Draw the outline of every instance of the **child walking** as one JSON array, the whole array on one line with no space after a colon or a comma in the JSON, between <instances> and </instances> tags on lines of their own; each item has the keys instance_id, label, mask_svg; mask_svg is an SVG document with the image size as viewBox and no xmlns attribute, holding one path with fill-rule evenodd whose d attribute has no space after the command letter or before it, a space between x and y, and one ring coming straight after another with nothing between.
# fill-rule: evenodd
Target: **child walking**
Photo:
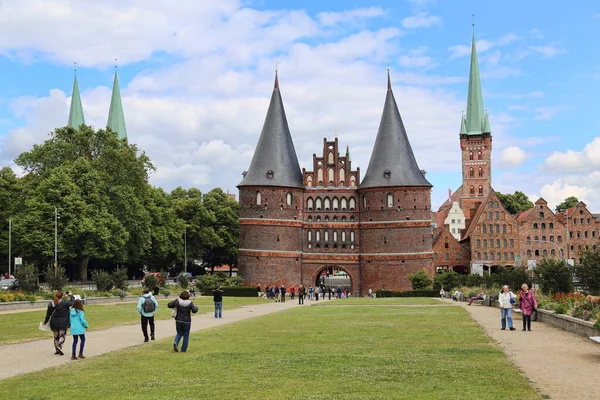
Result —
<instances>
[{"instance_id":1,"label":"child walking","mask_svg":"<svg viewBox=\"0 0 600 400\"><path fill-rule=\"evenodd\" d=\"M83 354L85 342L85 333L88 328L88 324L85 318L82 301L80 300L74 300L70 313L70 317L71 333L73 337L72 354L71 360L83 359L85 358ZM79 356L76 356L76 352L78 341L80 341L80 345Z\"/></svg>"}]
</instances>

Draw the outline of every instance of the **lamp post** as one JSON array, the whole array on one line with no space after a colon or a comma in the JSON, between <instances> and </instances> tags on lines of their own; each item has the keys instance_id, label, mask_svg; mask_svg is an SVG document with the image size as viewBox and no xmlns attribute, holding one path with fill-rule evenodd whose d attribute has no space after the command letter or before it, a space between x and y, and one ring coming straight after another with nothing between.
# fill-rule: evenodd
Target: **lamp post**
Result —
<instances>
[{"instance_id":1,"label":"lamp post","mask_svg":"<svg viewBox=\"0 0 600 400\"><path fill-rule=\"evenodd\" d=\"M8 261L9 261L8 265L8 269L9 277L11 274L11 269L12 259L11 248L12 250L11 241L12 225L12 221L9 217L9 236Z\"/></svg>"},{"instance_id":2,"label":"lamp post","mask_svg":"<svg viewBox=\"0 0 600 400\"><path fill-rule=\"evenodd\" d=\"M184 271L187 277L187 225L186 223L184 230Z\"/></svg>"},{"instance_id":3,"label":"lamp post","mask_svg":"<svg viewBox=\"0 0 600 400\"><path fill-rule=\"evenodd\" d=\"M54 259L54 264L55 278L57 275L57 222L59 217L58 214L58 210L62 208L59 208L55 207L55 240Z\"/></svg>"},{"instance_id":4,"label":"lamp post","mask_svg":"<svg viewBox=\"0 0 600 400\"><path fill-rule=\"evenodd\" d=\"M562 250L556 243L548 241L542 240L535 240L535 239L530 241L540 243L545 243L550 244L556 247L559 251L560 258L564 261L563 252Z\"/></svg>"}]
</instances>

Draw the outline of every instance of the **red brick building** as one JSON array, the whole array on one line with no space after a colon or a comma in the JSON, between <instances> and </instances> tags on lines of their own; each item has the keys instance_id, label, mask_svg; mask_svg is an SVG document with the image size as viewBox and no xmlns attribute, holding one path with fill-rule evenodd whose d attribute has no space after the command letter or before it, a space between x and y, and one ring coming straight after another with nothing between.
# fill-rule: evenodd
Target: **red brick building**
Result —
<instances>
[{"instance_id":1,"label":"red brick building","mask_svg":"<svg viewBox=\"0 0 600 400\"><path fill-rule=\"evenodd\" d=\"M314 156L311 171L300 170L282 102L277 77L265 123L249 168L238 187L240 192L240 244L238 261L239 271L248 284L316 285L323 271L344 270L352 281L351 293L364 294L369 289L411 289L408 275L424 268L432 277L434 272L432 251L430 185L417 165L393 94L388 73L388 87L380 125L367 171L361 182L360 169L352 169L349 149L340 156L337 139L330 141L324 139L321 154Z\"/></svg>"},{"instance_id":2,"label":"red brick building","mask_svg":"<svg viewBox=\"0 0 600 400\"><path fill-rule=\"evenodd\" d=\"M473 36L467 107L467 112L461 119L460 141L462 169L462 184L439 209L435 216L438 227L433 239L434 262L437 270L451 269L460 272L482 273L500 267L532 267L544 258L569 258L578 263L580 252L587 248L595 249L600 242L600 224L595 216L591 214L583 202L565 212L554 213L543 198L538 199L532 209L513 215L505 210L492 187L491 174L492 137L489 118L484 110L474 37ZM465 228L460 232L459 239L452 242L448 216L453 204L459 204L462 215L454 208L451 221L464 218ZM452 254L462 259L452 259ZM466 251L467 257L462 258Z\"/></svg>"}]
</instances>

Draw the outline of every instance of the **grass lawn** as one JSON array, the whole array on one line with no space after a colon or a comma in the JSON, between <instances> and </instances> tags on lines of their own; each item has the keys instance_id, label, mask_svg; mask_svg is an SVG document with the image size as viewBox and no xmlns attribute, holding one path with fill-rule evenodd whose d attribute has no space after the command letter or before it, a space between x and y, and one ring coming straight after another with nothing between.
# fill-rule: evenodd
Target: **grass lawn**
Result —
<instances>
[{"instance_id":1,"label":"grass lawn","mask_svg":"<svg viewBox=\"0 0 600 400\"><path fill-rule=\"evenodd\" d=\"M463 308L446 306L434 307L340 307L320 306L296 308L192 334L188 353L173 353L170 340L163 340L83 361L75 361L76 368L55 368L1 381L0 398L38 399L69 398L104 399L111 398L134 399L391 399L457 399L540 398L504 355L485 335ZM394 299L395 304L415 304L414 299ZM363 304L382 303L365 298Z\"/></svg>"},{"instance_id":2,"label":"grass lawn","mask_svg":"<svg viewBox=\"0 0 600 400\"><path fill-rule=\"evenodd\" d=\"M336 306L343 305L438 305L443 306L447 304L437 299L431 298L419 298L415 297L411 298L391 298L393 297L385 298L376 298L372 299L366 298L351 297L346 299L340 299L337 301L323 303Z\"/></svg>"},{"instance_id":3,"label":"grass lawn","mask_svg":"<svg viewBox=\"0 0 600 400\"><path fill-rule=\"evenodd\" d=\"M46 314L46 309L38 311L27 311L20 313L0 314L0 344L11 344L40 339L50 338L52 334L38 330L39 322L43 321ZM117 303L102 305L88 305L84 307L86 319L92 330L98 330L120 325L139 323L140 317L135 303ZM256 298L228 297L223 305L225 310L234 308L249 304L257 304ZM198 313L207 313L214 310L212 297L207 296L193 299L194 303L199 307ZM160 306L155 314L155 319L169 319L171 310L166 306L169 301L158 298Z\"/></svg>"}]
</instances>

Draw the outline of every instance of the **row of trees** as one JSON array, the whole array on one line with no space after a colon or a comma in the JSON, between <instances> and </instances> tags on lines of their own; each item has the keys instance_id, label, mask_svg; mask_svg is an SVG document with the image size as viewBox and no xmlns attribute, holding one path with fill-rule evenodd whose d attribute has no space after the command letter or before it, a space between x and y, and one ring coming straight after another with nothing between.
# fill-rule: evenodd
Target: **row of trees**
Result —
<instances>
[{"instance_id":1,"label":"row of trees","mask_svg":"<svg viewBox=\"0 0 600 400\"><path fill-rule=\"evenodd\" d=\"M534 207L534 205L524 193L520 191L515 191L514 194L503 194L499 192L496 193L499 200L507 211L511 214L516 214L521 211L525 211ZM566 198L563 202L557 205L555 209L556 212L576 206L579 202L578 198L574 196L571 196Z\"/></svg>"},{"instance_id":2,"label":"row of trees","mask_svg":"<svg viewBox=\"0 0 600 400\"><path fill-rule=\"evenodd\" d=\"M218 188L204 194L195 188L185 189L179 187L169 193L148 183L148 177L155 169L149 158L134 145L118 139L116 133L109 130L94 130L86 125L77 130L67 127L56 129L45 142L18 156L15 162L26 173L20 179L10 167L0 169L0 256L3 261L0 270L8 269L8 234L9 218L12 222L12 253L37 266L53 265L55 238L55 209L59 216L57 220L59 265L63 263L72 279L88 280L93 269L111 270L119 265L127 267L130 275L139 275L145 265L150 270L164 269L175 274L183 269L184 251L184 238L187 238L187 260L202 260L205 266L235 265L237 259L238 235L238 204ZM189 269L195 266L190 262Z\"/></svg>"}]
</instances>

